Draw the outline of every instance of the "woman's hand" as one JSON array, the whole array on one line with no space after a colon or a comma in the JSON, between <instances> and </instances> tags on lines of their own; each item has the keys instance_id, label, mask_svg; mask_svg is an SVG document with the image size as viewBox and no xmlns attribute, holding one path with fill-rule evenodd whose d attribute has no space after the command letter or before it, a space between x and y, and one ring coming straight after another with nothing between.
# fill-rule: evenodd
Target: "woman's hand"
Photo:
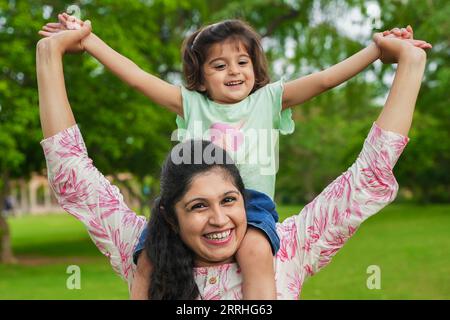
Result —
<instances>
[{"instance_id":1,"label":"woman's hand","mask_svg":"<svg viewBox=\"0 0 450 320\"><path fill-rule=\"evenodd\" d=\"M41 47L50 47L55 50L59 53L63 54L67 52L75 53L84 51L84 48L82 44L82 40L86 38L90 34L92 30L90 21L88 20L83 22L79 29L74 30L70 30L58 27L53 27L54 31L39 31L39 34L45 37L38 42L38 49Z\"/></svg>"},{"instance_id":2,"label":"woman's hand","mask_svg":"<svg viewBox=\"0 0 450 320\"><path fill-rule=\"evenodd\" d=\"M432 48L432 45L422 40L417 40L413 38L413 30L411 26L407 26L407 28L401 28L403 29L396 28L382 32L383 33L376 33L373 38L374 41L380 49L381 53L380 60L384 63L397 63L399 58L397 50L400 50L400 48L407 50L413 48L426 50ZM397 41L403 41L405 43L401 44ZM396 40L396 41L389 41L389 39Z\"/></svg>"},{"instance_id":3,"label":"woman's hand","mask_svg":"<svg viewBox=\"0 0 450 320\"><path fill-rule=\"evenodd\" d=\"M373 39L381 51L381 55L380 60L384 63L395 63L399 62L402 58L422 56L426 54L424 50L421 46L415 45L415 41L419 41L421 40L405 39L399 39L393 36L384 36L381 32L374 35ZM432 46L428 44L427 48Z\"/></svg>"},{"instance_id":4,"label":"woman's hand","mask_svg":"<svg viewBox=\"0 0 450 320\"><path fill-rule=\"evenodd\" d=\"M77 31L82 29L88 21L83 21L67 14L63 13L58 15L59 23L48 23L41 28L43 29L38 32L42 37L47 38L53 37L59 34L59 33L71 30ZM86 51L85 45L85 41L91 33L92 29L89 22L90 33L83 33L84 37L83 37L73 44L66 48L64 52L77 53Z\"/></svg>"}]
</instances>

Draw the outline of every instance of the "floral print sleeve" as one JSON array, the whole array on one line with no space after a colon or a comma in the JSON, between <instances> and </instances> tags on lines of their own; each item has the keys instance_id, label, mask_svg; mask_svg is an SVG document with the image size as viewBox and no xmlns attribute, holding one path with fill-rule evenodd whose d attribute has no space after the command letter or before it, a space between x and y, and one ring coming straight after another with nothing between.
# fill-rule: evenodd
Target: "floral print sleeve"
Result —
<instances>
[{"instance_id":1,"label":"floral print sleeve","mask_svg":"<svg viewBox=\"0 0 450 320\"><path fill-rule=\"evenodd\" d=\"M379 211L395 199L398 189L398 185L392 170L408 141L408 138L396 133L383 130L374 123L364 143L362 151L353 165L329 185L310 203L297 215L291 217L278 226L278 230L281 240L281 247L277 255L277 259L280 263L280 268L284 270L289 268L290 272L285 276L289 278L284 285L292 289L291 296L299 295L304 279L314 274L329 263L332 258L345 243L355 232L362 222Z\"/></svg>"},{"instance_id":2,"label":"floral print sleeve","mask_svg":"<svg viewBox=\"0 0 450 320\"><path fill-rule=\"evenodd\" d=\"M132 267L132 255L133 249L145 224L145 218L138 216L127 207L118 188L110 183L93 165L92 161L88 156L84 142L78 127L75 125L41 142L47 162L48 178L51 186L61 207L83 223L86 227L91 238L102 253L109 258L113 269L130 284L133 276Z\"/></svg>"}]
</instances>

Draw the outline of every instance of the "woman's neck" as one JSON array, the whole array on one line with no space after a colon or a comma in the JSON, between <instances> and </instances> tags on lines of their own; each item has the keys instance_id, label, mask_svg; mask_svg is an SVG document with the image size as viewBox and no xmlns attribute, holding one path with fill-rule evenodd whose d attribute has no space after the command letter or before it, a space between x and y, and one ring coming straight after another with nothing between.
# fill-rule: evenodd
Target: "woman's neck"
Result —
<instances>
[{"instance_id":1,"label":"woman's neck","mask_svg":"<svg viewBox=\"0 0 450 320\"><path fill-rule=\"evenodd\" d=\"M234 256L231 257L225 260L218 262L204 260L200 258L197 258L194 263L194 266L198 268L205 267L215 267L226 264L235 263L236 261Z\"/></svg>"}]
</instances>

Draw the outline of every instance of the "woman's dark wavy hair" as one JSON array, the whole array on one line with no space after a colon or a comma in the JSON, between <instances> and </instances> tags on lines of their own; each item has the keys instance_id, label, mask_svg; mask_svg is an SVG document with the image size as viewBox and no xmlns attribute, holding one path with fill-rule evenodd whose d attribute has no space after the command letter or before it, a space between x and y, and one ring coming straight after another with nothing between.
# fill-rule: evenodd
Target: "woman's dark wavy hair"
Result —
<instances>
[{"instance_id":1,"label":"woman's dark wavy hair","mask_svg":"<svg viewBox=\"0 0 450 320\"><path fill-rule=\"evenodd\" d=\"M182 49L183 72L186 83L186 88L190 90L196 90L204 94L207 94L198 90L204 81L203 71L202 67L206 61L208 52L212 45L231 39L244 45L252 61L255 75L255 84L251 92L253 92L269 83L270 79L268 73L267 60L261 44L261 37L250 25L240 20L226 20L224 21L201 28L185 39Z\"/></svg>"},{"instance_id":2,"label":"woman's dark wavy hair","mask_svg":"<svg viewBox=\"0 0 450 320\"><path fill-rule=\"evenodd\" d=\"M232 182L241 193L245 202L244 184L236 166L224 150L208 141L196 140L189 140L175 146L165 160L161 173L160 196L155 200L148 226L149 230L144 249L151 264L150 284L148 291L148 297L155 300L166 299L174 300L181 299L196 299L199 295L199 291L194 279L194 252L184 244L179 235L179 225L174 206L184 195L188 191L193 180L196 176L218 168L222 170L231 178Z\"/></svg>"}]
</instances>

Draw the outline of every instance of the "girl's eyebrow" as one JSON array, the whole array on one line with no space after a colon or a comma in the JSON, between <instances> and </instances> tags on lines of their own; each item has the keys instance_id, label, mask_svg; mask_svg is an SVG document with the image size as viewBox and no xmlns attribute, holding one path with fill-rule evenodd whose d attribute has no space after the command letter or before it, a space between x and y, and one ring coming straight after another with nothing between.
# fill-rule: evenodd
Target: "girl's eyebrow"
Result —
<instances>
[{"instance_id":1,"label":"girl's eyebrow","mask_svg":"<svg viewBox=\"0 0 450 320\"><path fill-rule=\"evenodd\" d=\"M227 59L221 56L216 58L215 58L209 61L208 64L210 65L216 61L219 60L227 60ZM248 54L241 54L237 57L240 58L244 57L246 58L250 58Z\"/></svg>"}]
</instances>

